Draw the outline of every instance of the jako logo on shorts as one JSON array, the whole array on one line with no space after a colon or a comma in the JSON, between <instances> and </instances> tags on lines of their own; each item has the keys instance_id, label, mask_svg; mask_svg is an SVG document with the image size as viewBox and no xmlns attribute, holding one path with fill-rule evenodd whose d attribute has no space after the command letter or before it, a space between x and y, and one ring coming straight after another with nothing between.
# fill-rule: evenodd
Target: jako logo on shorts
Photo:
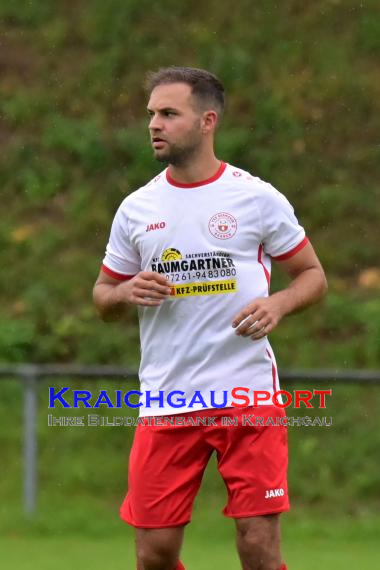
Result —
<instances>
[{"instance_id":1,"label":"jako logo on shorts","mask_svg":"<svg viewBox=\"0 0 380 570\"><path fill-rule=\"evenodd\" d=\"M263 498L268 499L279 497L281 497L285 495L285 492L283 488L278 488L280 489L272 489L266 490L265 497Z\"/></svg>"}]
</instances>

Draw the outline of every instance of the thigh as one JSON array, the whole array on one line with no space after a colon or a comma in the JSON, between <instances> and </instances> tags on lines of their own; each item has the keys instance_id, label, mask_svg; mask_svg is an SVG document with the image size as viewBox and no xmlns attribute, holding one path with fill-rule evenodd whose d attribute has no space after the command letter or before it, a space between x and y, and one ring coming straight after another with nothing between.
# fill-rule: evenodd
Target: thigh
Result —
<instances>
[{"instance_id":1,"label":"thigh","mask_svg":"<svg viewBox=\"0 0 380 570\"><path fill-rule=\"evenodd\" d=\"M289 509L287 478L288 455L287 448L287 428L278 421L286 414L283 410L273 406L262 406L258 408L244 409L245 418L251 417L245 423L241 414L237 426L225 427L226 433L217 451L218 455L218 468L226 485L228 493L228 502L223 512L227 516L235 518L244 517L254 517L267 514L283 512ZM280 425L272 425L268 418L273 418L273 423Z\"/></svg>"},{"instance_id":2,"label":"thigh","mask_svg":"<svg viewBox=\"0 0 380 570\"><path fill-rule=\"evenodd\" d=\"M165 528L185 525L190 521L193 502L198 491L206 465L212 452L212 448L202 439L202 427L172 426L153 426L138 426L136 432L130 456L128 476L128 492L120 511L120 515L123 520L136 527L145 529Z\"/></svg>"}]
</instances>

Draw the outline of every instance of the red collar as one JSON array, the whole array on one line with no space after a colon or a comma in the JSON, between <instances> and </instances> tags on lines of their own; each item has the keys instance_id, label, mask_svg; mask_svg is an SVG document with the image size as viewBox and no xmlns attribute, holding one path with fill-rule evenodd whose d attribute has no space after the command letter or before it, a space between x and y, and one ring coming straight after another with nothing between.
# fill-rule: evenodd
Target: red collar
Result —
<instances>
[{"instance_id":1,"label":"red collar","mask_svg":"<svg viewBox=\"0 0 380 570\"><path fill-rule=\"evenodd\" d=\"M169 183L174 186L181 188L192 188L209 184L215 181L221 177L225 170L227 165L225 162L221 161L220 165L216 173L211 177L205 180L200 181L193 183L182 183L178 182L171 177L169 170L167 167L166 174L166 178Z\"/></svg>"}]
</instances>

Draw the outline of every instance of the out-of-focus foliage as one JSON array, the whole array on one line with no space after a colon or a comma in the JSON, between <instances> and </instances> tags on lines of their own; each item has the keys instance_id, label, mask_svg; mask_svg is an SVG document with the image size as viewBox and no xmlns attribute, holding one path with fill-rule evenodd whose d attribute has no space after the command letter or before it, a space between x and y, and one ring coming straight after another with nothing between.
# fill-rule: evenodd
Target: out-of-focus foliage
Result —
<instances>
[{"instance_id":1,"label":"out-of-focus foliage","mask_svg":"<svg viewBox=\"0 0 380 570\"><path fill-rule=\"evenodd\" d=\"M161 167L153 161L148 143L143 84L145 71L170 64L204 67L220 75L228 92L227 112L217 142L219 156L273 183L294 205L328 273L331 293L324 306L285 321L273 337L282 365L323 366L379 366L380 359L379 194L378 190L380 149L377 138L380 128L378 65L380 29L376 1L331 0L252 3L244 0L231 4L209 1L200 4L149 0L0 1L0 110L1 192L0 261L4 272L0 288L0 360L5 361L68 361L133 363L137 358L138 336L135 313L124 324L104 325L98 321L91 304L91 291L104 251L112 216L124 196L151 178ZM280 275L276 287L285 284Z\"/></svg>"}]
</instances>

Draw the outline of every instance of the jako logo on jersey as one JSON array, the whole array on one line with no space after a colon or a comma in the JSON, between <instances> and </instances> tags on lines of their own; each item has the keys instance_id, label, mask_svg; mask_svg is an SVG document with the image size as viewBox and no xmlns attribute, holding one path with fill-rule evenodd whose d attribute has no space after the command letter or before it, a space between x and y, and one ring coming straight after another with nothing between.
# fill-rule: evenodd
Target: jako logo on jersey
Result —
<instances>
[{"instance_id":1,"label":"jako logo on jersey","mask_svg":"<svg viewBox=\"0 0 380 570\"><path fill-rule=\"evenodd\" d=\"M235 234L237 230L237 221L234 216L228 213L224 212L219 212L211 217L209 221L209 230L212 235L218 239L224 240L232 238Z\"/></svg>"},{"instance_id":2,"label":"jako logo on jersey","mask_svg":"<svg viewBox=\"0 0 380 570\"><path fill-rule=\"evenodd\" d=\"M285 495L284 489L282 488L278 488L280 489L273 489L266 490L265 497L267 499L275 498L276 497L281 497Z\"/></svg>"},{"instance_id":3,"label":"jako logo on jersey","mask_svg":"<svg viewBox=\"0 0 380 570\"><path fill-rule=\"evenodd\" d=\"M148 224L146 228L146 232L152 231L155 230L162 229L166 227L166 223L164 222L157 222L159 223L149 224Z\"/></svg>"}]
</instances>

